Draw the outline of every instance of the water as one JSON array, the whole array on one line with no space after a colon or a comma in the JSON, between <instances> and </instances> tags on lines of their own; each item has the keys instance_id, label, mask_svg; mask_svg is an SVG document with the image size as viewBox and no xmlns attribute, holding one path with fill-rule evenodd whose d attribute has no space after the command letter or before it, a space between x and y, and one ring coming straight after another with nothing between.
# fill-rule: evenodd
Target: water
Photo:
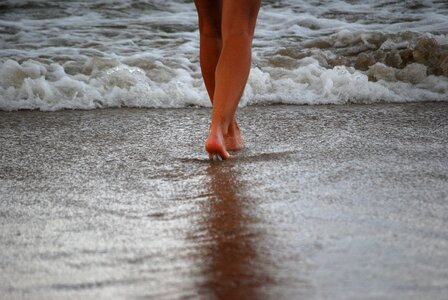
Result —
<instances>
[{"instance_id":1,"label":"water","mask_svg":"<svg viewBox=\"0 0 448 300\"><path fill-rule=\"evenodd\" d=\"M14 1L0 1L0 110L28 109L55 110L67 108L90 109L105 107L166 107L209 106L199 67L197 17L192 1L165 1L157 0L135 1ZM260 13L254 43L252 72L241 105L277 103L302 104L398 102L419 101L448 101L448 2L443 0L423 1L349 1L334 0L322 1L284 0L280 1L264 1Z\"/></svg>"}]
</instances>

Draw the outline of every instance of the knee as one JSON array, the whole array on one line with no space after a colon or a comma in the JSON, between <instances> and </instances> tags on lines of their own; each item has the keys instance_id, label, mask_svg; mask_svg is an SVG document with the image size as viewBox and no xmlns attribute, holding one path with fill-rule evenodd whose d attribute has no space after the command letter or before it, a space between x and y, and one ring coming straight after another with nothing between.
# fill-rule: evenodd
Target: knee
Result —
<instances>
[{"instance_id":1,"label":"knee","mask_svg":"<svg viewBox=\"0 0 448 300\"><path fill-rule=\"evenodd\" d=\"M236 31L231 31L223 32L222 36L222 40L224 41L235 40L235 39L252 40L253 38L253 34L250 32L246 30L238 30Z\"/></svg>"},{"instance_id":2,"label":"knee","mask_svg":"<svg viewBox=\"0 0 448 300\"><path fill-rule=\"evenodd\" d=\"M254 33L249 28L245 27L241 27L237 28L228 28L222 32L222 39L224 43L229 42L233 40L243 40L252 41Z\"/></svg>"},{"instance_id":3,"label":"knee","mask_svg":"<svg viewBox=\"0 0 448 300\"><path fill-rule=\"evenodd\" d=\"M234 18L230 22L227 18L223 23L222 30L222 36L224 40L235 38L246 38L252 40L254 35L256 19L248 16L244 14L240 15L239 16L237 11Z\"/></svg>"},{"instance_id":4,"label":"knee","mask_svg":"<svg viewBox=\"0 0 448 300\"><path fill-rule=\"evenodd\" d=\"M199 29L201 36L216 38L221 38L221 15L220 10L219 1L203 0L195 0L195 4L198 12Z\"/></svg>"}]
</instances>

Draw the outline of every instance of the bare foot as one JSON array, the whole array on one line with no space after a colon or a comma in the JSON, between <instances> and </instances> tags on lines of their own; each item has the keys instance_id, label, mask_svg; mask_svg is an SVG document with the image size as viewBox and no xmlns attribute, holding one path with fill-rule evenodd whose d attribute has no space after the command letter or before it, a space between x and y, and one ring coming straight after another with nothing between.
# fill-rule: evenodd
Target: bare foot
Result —
<instances>
[{"instance_id":1,"label":"bare foot","mask_svg":"<svg viewBox=\"0 0 448 300\"><path fill-rule=\"evenodd\" d=\"M211 159L212 159L216 156L224 160L228 159L230 156L226 149L223 136L221 131L210 131L210 134L205 144L206 151L209 153Z\"/></svg>"},{"instance_id":2,"label":"bare foot","mask_svg":"<svg viewBox=\"0 0 448 300\"><path fill-rule=\"evenodd\" d=\"M236 121L233 121L230 125L227 133L224 137L225 145L227 150L234 151L244 148L244 140L242 136L238 125Z\"/></svg>"}]
</instances>

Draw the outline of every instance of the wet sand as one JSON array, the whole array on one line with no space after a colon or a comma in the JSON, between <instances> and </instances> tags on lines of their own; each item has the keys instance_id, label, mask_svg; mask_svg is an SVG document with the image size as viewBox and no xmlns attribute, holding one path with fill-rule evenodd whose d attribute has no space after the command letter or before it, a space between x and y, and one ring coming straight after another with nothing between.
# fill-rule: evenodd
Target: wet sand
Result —
<instances>
[{"instance_id":1,"label":"wet sand","mask_svg":"<svg viewBox=\"0 0 448 300\"><path fill-rule=\"evenodd\" d=\"M0 168L0 293L2 299L348 299L446 299L448 290L448 103L333 106L252 106L239 110L241 124L248 147L226 162L209 162L202 148L210 113L209 109L114 109L87 111L63 111L48 113L34 111L0 112L1 163Z\"/></svg>"}]
</instances>

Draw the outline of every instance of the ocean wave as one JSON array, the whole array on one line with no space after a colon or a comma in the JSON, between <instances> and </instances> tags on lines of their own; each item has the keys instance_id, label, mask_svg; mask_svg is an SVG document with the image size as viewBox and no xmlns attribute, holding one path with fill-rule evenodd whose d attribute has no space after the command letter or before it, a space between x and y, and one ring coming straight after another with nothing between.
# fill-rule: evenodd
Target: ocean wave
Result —
<instances>
[{"instance_id":1,"label":"ocean wave","mask_svg":"<svg viewBox=\"0 0 448 300\"><path fill-rule=\"evenodd\" d=\"M171 69L159 61L154 62L153 72L119 62L103 62L108 67L100 68L85 64L84 69L95 69L89 75L78 73L69 75L60 64L54 63L48 65L32 60L27 60L20 64L9 59L0 65L0 110L37 109L48 111L63 109L89 109L113 107L137 107L160 108L195 106L210 106L201 78L182 68ZM423 101L448 101L448 78L444 76L427 75L427 68L424 64L413 63L402 69L393 68L377 62L365 72L341 65L328 68L320 65L319 61L312 57L307 57L297 61L297 67L287 68L267 66L252 68L248 83L241 101L241 105L286 103L291 104L332 104ZM94 59L89 64L95 64Z\"/></svg>"},{"instance_id":2,"label":"ocean wave","mask_svg":"<svg viewBox=\"0 0 448 300\"><path fill-rule=\"evenodd\" d=\"M90 109L112 107L141 107L162 108L210 105L201 77L199 65L199 36L197 28L197 16L192 1L169 2L158 0L122 1L51 1L6 1L2 6L0 33L0 110L35 109L50 111L62 109ZM253 65L241 105L282 103L295 104L333 104L424 101L448 101L448 4L442 1L427 1L415 3L393 2L373 4L369 1L352 1L328 0L317 6L305 0L265 1L260 12L253 48Z\"/></svg>"}]
</instances>

